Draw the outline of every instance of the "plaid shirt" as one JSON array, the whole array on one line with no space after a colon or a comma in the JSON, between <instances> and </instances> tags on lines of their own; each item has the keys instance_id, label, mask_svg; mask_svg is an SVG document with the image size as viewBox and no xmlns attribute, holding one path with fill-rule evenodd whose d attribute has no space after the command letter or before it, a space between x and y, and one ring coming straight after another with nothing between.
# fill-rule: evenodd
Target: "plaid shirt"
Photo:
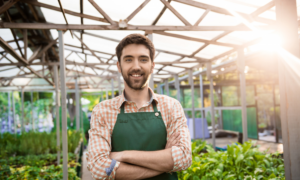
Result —
<instances>
[{"instance_id":1,"label":"plaid shirt","mask_svg":"<svg viewBox=\"0 0 300 180\"><path fill-rule=\"evenodd\" d=\"M111 146L111 138L114 126L117 120L117 116L120 112L120 108L123 103L126 102L124 107L125 113L142 112L154 112L151 102L149 102L139 109L137 107L135 103L130 101L126 101L123 93L122 95L109 100L104 101L95 106L93 110L90 125L91 123L91 128L89 131L89 146L87 156L88 163L87 167L95 179L107 179L111 180L115 179L116 171L120 164L120 162L116 162L114 167L110 167L112 162L112 161L109 157L112 147ZM172 157L174 162L173 172L184 170L190 166L192 161L191 150L191 143L190 134L187 125L187 121L182 107L179 101L173 98L163 95L156 94L149 88L151 99L156 102L158 111L160 111L167 130L167 140L174 132L180 132L181 138L178 146L172 146ZM113 168L111 173L107 174L106 170L112 168Z\"/></svg>"}]
</instances>

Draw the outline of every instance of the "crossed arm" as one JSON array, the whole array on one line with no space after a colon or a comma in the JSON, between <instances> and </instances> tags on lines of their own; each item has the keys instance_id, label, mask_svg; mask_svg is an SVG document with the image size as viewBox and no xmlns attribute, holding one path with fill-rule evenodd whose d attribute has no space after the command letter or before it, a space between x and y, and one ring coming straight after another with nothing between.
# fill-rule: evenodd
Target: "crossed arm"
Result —
<instances>
[{"instance_id":1,"label":"crossed arm","mask_svg":"<svg viewBox=\"0 0 300 180\"><path fill-rule=\"evenodd\" d=\"M174 166L172 155L172 151L171 147L177 145L180 138L180 133L174 133L170 138L167 143L165 150L153 151L133 151L111 152L110 158L121 162L116 172L116 180L131 179L143 179L151 177L156 176L164 172L168 172L172 170Z\"/></svg>"},{"instance_id":2,"label":"crossed arm","mask_svg":"<svg viewBox=\"0 0 300 180\"><path fill-rule=\"evenodd\" d=\"M111 119L102 117L104 111L110 111L100 106L102 105L100 104L95 107L92 114L91 123L91 128L89 131L90 138L89 143L87 157L88 162L87 167L94 179L106 179L110 180L115 179L143 179L156 176L165 172L173 172L183 170L189 167L192 161L191 154L191 148L189 132L183 110L179 102L176 102L170 112L173 112L169 120L169 124L167 130L169 137L167 140L167 144L164 150L154 151L131 151L115 152L111 153L111 147L110 126L113 127L113 122ZM116 164L112 165L112 159L116 159ZM172 136L177 141L171 140ZM180 138L178 136L180 132Z\"/></svg>"}]
</instances>

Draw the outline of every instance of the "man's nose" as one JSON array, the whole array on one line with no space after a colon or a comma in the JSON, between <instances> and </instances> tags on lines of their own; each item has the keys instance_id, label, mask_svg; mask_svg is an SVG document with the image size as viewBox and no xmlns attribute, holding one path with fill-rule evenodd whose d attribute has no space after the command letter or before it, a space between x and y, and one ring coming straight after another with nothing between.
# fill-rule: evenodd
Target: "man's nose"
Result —
<instances>
[{"instance_id":1,"label":"man's nose","mask_svg":"<svg viewBox=\"0 0 300 180\"><path fill-rule=\"evenodd\" d=\"M136 69L140 69L141 68L139 62L139 60L137 59L135 59L133 65L133 67L131 68Z\"/></svg>"}]
</instances>

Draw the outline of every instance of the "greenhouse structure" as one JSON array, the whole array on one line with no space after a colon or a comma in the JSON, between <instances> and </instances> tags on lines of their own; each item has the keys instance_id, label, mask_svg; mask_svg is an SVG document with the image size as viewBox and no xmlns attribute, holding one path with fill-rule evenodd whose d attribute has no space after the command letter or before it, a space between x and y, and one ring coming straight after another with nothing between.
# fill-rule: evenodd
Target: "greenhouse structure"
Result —
<instances>
[{"instance_id":1,"label":"greenhouse structure","mask_svg":"<svg viewBox=\"0 0 300 180\"><path fill-rule=\"evenodd\" d=\"M88 143L89 120L93 107L100 102L122 94L124 80L116 65L118 59L114 49L126 35L137 33L147 36L155 45L154 71L149 82L150 87L158 94L163 94L177 99L183 107L194 148L201 143L207 144L207 154L211 154L210 149L230 154L231 148L245 148L251 140L264 143L266 148L281 147L274 161L274 154L263 154L255 155L255 161L264 160L263 170L258 164L255 169L250 168L255 162L246 160L248 148L240 158L245 164L244 169L251 169L244 175L235 176L224 166L219 175L216 170L209 174L202 174L201 157L193 153L193 162L199 162L199 173L189 169L179 173L179 179L193 179L213 176L219 179L276 179L297 180L300 176L300 65L299 28L300 16L299 1L293 0L132 0L128 1L116 0L105 1L97 0L2 0L0 4L0 128L1 132L0 149L4 149L0 154L0 179L11 177L23 180L21 167L37 167L33 163L37 157L37 164L43 161L41 170L27 169L29 174L37 178L33 171L43 172L39 176L49 173L49 178L80 179L84 170L80 165L84 161L83 152ZM238 141L242 143L228 146L232 141ZM277 158L282 164L277 166ZM19 159L16 165L14 158ZM29 164L27 156L31 159Z\"/></svg>"}]
</instances>

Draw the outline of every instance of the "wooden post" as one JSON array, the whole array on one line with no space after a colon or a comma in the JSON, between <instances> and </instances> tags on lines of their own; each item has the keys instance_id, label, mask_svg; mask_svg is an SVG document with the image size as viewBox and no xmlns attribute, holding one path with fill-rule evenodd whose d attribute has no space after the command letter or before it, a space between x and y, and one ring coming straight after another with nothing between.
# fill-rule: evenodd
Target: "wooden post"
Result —
<instances>
[{"instance_id":1,"label":"wooden post","mask_svg":"<svg viewBox=\"0 0 300 180\"><path fill-rule=\"evenodd\" d=\"M66 97L67 96L66 89L66 75L65 68L64 49L64 42L63 33L60 29L59 32L59 49L60 67L61 87L61 96L62 116L62 142L63 150L63 180L68 180L68 139L67 134L68 136L67 129L67 116Z\"/></svg>"},{"instance_id":2,"label":"wooden post","mask_svg":"<svg viewBox=\"0 0 300 180\"><path fill-rule=\"evenodd\" d=\"M300 145L299 141L300 133L300 110L299 112L300 102L299 86L294 79L295 77L293 73L290 73L286 66L286 62L283 58L278 56L279 83L280 91L280 107L282 130L283 143L284 155L285 175L286 179L291 180L298 180L300 176L299 166L300 164ZM276 0L276 7L277 31L281 37L282 43L282 47L289 53L299 58L299 41L298 30L297 11L297 7L296 0ZM300 61L297 58L296 61Z\"/></svg>"}]
</instances>

